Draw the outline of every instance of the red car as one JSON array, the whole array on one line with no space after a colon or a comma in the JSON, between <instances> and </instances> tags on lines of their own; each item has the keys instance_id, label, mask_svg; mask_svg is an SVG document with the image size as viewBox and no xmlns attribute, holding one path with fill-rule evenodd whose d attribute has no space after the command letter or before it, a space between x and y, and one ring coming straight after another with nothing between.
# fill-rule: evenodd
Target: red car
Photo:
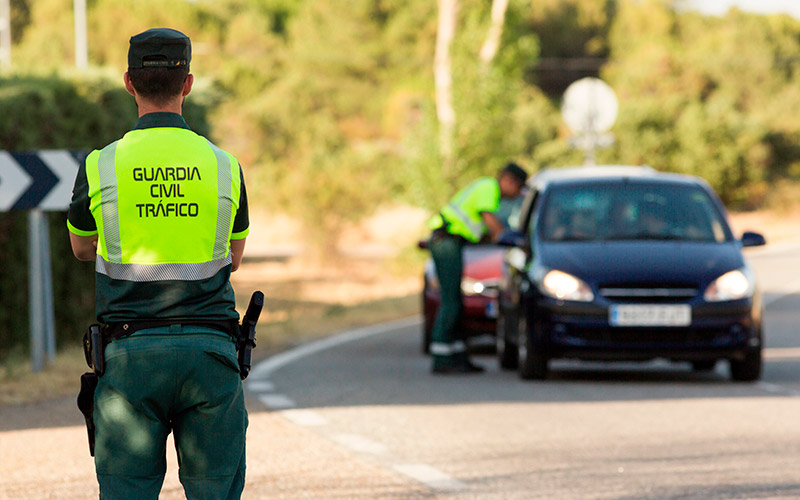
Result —
<instances>
[{"instance_id":1,"label":"red car","mask_svg":"<svg viewBox=\"0 0 800 500\"><path fill-rule=\"evenodd\" d=\"M483 335L496 335L496 320L498 313L498 287L502 274L502 267L505 250L495 245L487 244L465 245L464 252L464 272L462 278L462 287L464 310L462 316L462 327L468 338ZM433 261L429 259L426 263L424 276L423 301L424 320L422 346L424 352L428 354L436 312L440 303L440 291Z\"/></svg>"}]
</instances>

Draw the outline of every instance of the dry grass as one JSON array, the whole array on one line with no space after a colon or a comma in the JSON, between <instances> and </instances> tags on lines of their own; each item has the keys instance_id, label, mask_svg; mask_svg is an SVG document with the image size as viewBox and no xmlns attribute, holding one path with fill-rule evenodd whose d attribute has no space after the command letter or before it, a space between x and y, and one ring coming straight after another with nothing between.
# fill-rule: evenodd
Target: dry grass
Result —
<instances>
[{"instance_id":1,"label":"dry grass","mask_svg":"<svg viewBox=\"0 0 800 500\"><path fill-rule=\"evenodd\" d=\"M23 404L72 394L76 395L80 387L80 374L88 370L82 350L79 346L63 350L59 352L54 363L47 366L45 370L39 373L33 373L29 359L21 355L12 356L3 363L0 373L0 406Z\"/></svg>"},{"instance_id":2,"label":"dry grass","mask_svg":"<svg viewBox=\"0 0 800 500\"><path fill-rule=\"evenodd\" d=\"M415 269L408 269L407 277L382 273L384 263L379 260L356 260L342 261L335 267L310 266L297 259L284 262L246 262L233 276L233 284L237 294L237 308L242 313L253 290L260 289L265 293L266 305L259 322L258 333L258 347L254 352L255 361L263 359L269 355L293 345L344 330L411 316L420 313L419 289L421 281ZM59 352L55 362L40 373L33 374L27 353L19 352L0 364L0 406L17 405L78 394L80 374L88 370L80 345Z\"/></svg>"}]
</instances>

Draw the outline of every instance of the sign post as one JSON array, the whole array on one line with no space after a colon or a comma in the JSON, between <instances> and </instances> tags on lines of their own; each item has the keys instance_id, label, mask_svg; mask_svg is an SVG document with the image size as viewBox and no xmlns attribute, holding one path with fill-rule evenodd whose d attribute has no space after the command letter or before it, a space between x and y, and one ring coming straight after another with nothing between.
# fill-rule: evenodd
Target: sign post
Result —
<instances>
[{"instance_id":1,"label":"sign post","mask_svg":"<svg viewBox=\"0 0 800 500\"><path fill-rule=\"evenodd\" d=\"M567 125L575 134L569 143L585 152L585 165L596 165L596 150L602 147L607 147L614 143L614 136L608 132L615 122L618 114L618 103L614 90L601 80L594 78L583 78L570 85L565 92L562 107L562 116Z\"/></svg>"},{"instance_id":2,"label":"sign post","mask_svg":"<svg viewBox=\"0 0 800 500\"><path fill-rule=\"evenodd\" d=\"M69 207L72 186L80 164L85 157L85 153L62 150L50 150L26 153L11 153L0 150L0 211L28 210L29 282L29 312L31 359L33 371L38 372L44 369L46 359L50 362L54 361L56 351L49 228L45 211L64 211Z\"/></svg>"}]
</instances>

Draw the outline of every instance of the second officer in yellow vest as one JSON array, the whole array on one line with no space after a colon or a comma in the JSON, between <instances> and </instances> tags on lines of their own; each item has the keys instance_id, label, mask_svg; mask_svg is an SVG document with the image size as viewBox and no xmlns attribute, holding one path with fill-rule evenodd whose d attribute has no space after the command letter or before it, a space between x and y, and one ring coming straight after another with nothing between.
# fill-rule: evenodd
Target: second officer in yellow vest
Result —
<instances>
[{"instance_id":1,"label":"second officer in yellow vest","mask_svg":"<svg viewBox=\"0 0 800 500\"><path fill-rule=\"evenodd\" d=\"M96 307L98 320L106 325L105 373L100 376L94 396L95 463L101 499L157 500L166 469L166 439L173 432L178 457L180 478L188 499L239 499L244 485L246 412L232 328L238 318L230 275L239 265L249 229L246 191L241 170L236 158L192 131L181 116L183 100L192 88L193 76L188 72L192 49L188 36L171 29L151 29L131 38L124 81L139 108L139 118L132 130L116 142L90 154L77 176L67 220L73 251L80 260L96 260Z\"/></svg>"},{"instance_id":2,"label":"second officer in yellow vest","mask_svg":"<svg viewBox=\"0 0 800 500\"><path fill-rule=\"evenodd\" d=\"M460 320L462 311L461 282L463 267L462 247L467 243L477 243L488 230L493 239L497 239L503 230L503 225L494 214L498 210L501 197L511 199L519 195L528 175L523 168L512 162L507 164L499 173L497 179L487 178L478 179L459 192L431 221L430 225L433 230L430 247L440 285L441 300L434 323L430 351L433 357L432 372L436 374L464 374L480 372L484 370L470 361L467 354L465 339L460 328Z\"/></svg>"}]
</instances>

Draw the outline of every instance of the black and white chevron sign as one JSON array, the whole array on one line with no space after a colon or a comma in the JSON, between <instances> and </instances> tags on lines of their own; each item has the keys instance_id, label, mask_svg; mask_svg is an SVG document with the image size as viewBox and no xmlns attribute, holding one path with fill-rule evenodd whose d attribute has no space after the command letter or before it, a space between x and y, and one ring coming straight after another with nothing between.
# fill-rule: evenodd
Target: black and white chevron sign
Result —
<instances>
[{"instance_id":1,"label":"black and white chevron sign","mask_svg":"<svg viewBox=\"0 0 800 500\"><path fill-rule=\"evenodd\" d=\"M33 152L15 153L0 151L0 211L35 209L58 211L67 209L71 199L73 185L78 170L88 152L64 150L42 150Z\"/></svg>"}]
</instances>

